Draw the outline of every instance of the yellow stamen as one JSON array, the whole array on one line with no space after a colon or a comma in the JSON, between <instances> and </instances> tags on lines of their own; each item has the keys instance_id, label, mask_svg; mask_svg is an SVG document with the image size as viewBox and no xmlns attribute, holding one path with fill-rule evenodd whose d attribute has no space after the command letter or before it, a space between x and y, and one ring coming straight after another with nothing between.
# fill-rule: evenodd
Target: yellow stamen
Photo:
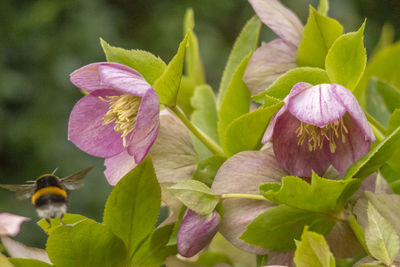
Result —
<instances>
[{"instance_id":1,"label":"yellow stamen","mask_svg":"<svg viewBox=\"0 0 400 267\"><path fill-rule=\"evenodd\" d=\"M349 133L349 132L343 121L343 117L321 128L302 122L295 132L298 138L298 145L301 146L307 138L307 144L310 151L315 151L317 148L322 149L323 147L325 138L329 143L330 152L333 153L336 151L337 146L336 144L337 140L341 140L342 143L346 143L347 137L346 137Z\"/></svg>"},{"instance_id":2,"label":"yellow stamen","mask_svg":"<svg viewBox=\"0 0 400 267\"><path fill-rule=\"evenodd\" d=\"M127 146L126 138L135 128L136 119L138 112L141 100L141 98L133 95L128 94L124 94L119 96L115 96L99 97L103 102L109 103L109 109L107 113L103 117L103 126L113 122L115 123L114 130L118 132L122 133L121 138L122 136L124 148Z\"/></svg>"}]
</instances>

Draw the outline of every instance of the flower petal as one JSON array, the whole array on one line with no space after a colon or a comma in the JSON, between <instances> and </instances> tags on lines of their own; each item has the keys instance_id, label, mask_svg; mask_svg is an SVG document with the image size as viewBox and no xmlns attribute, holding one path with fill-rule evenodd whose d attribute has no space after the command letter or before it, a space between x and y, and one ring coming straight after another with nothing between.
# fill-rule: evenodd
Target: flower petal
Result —
<instances>
[{"instance_id":1,"label":"flower petal","mask_svg":"<svg viewBox=\"0 0 400 267\"><path fill-rule=\"evenodd\" d=\"M332 89L332 92L335 96L341 103L354 120L354 121L359 127L362 131L364 135L366 140L370 142L375 142L376 140L370 125L362 109L354 95L347 89L345 87L335 84Z\"/></svg>"},{"instance_id":2,"label":"flower petal","mask_svg":"<svg viewBox=\"0 0 400 267\"><path fill-rule=\"evenodd\" d=\"M15 236L19 233L21 224L25 221L27 221L31 219L29 218L9 213L0 213L0 235L4 235Z\"/></svg>"},{"instance_id":3,"label":"flower petal","mask_svg":"<svg viewBox=\"0 0 400 267\"><path fill-rule=\"evenodd\" d=\"M98 98L113 95L118 95L118 92L111 90L96 90L96 91L80 99L75 105L70 115L68 126L68 139L72 142L79 148L87 153L95 156L108 158L116 155L120 153L125 149L122 142L121 133L114 131L114 122L107 125L102 125L104 116L108 110L108 104Z\"/></svg>"},{"instance_id":4,"label":"flower petal","mask_svg":"<svg viewBox=\"0 0 400 267\"><path fill-rule=\"evenodd\" d=\"M302 39L302 35L303 27L301 22L295 14L289 9L283 5L277 0L249 0L254 10L263 23L271 29L280 37L287 42L297 47Z\"/></svg>"},{"instance_id":5,"label":"flower petal","mask_svg":"<svg viewBox=\"0 0 400 267\"><path fill-rule=\"evenodd\" d=\"M334 89L340 85L330 84L321 84L309 88L306 90L293 96L289 96L287 104L291 114L301 121L321 128L339 119L346 113L346 109L341 100L337 98Z\"/></svg>"},{"instance_id":6,"label":"flower petal","mask_svg":"<svg viewBox=\"0 0 400 267\"><path fill-rule=\"evenodd\" d=\"M2 243L6 248L11 257L16 258L33 259L45 262L51 264L51 262L46 251L44 249L29 247L23 244L5 236L1 236L1 241Z\"/></svg>"},{"instance_id":7,"label":"flower petal","mask_svg":"<svg viewBox=\"0 0 400 267\"><path fill-rule=\"evenodd\" d=\"M213 192L217 194L232 193L238 193L259 194L258 188L260 184L270 182L280 182L280 178L287 175L279 165L274 156L271 148L260 151L246 151L238 153L226 161L220 168L214 180L212 187ZM244 199L227 199L222 202L224 213L224 218L220 228L221 234L234 245L239 248L248 252L258 254L264 254L269 251L262 248L248 244L238 239L251 221L261 213L274 204L264 201Z\"/></svg>"},{"instance_id":8,"label":"flower petal","mask_svg":"<svg viewBox=\"0 0 400 267\"><path fill-rule=\"evenodd\" d=\"M273 133L273 146L276 158L283 168L289 172L292 175L304 177L310 177L313 170L320 175L329 167L330 162L325 154L324 150L318 148L313 151L309 151L306 139L302 145L298 145L298 138L295 131L300 125L300 121L297 119L287 111L278 118ZM324 145L325 148L329 145Z\"/></svg>"},{"instance_id":9,"label":"flower petal","mask_svg":"<svg viewBox=\"0 0 400 267\"><path fill-rule=\"evenodd\" d=\"M93 63L82 67L77 70L76 70L70 74L70 79L73 84L79 88L80 88L90 93L96 90L108 89L112 89L112 88L101 83L100 78L98 71L99 65L103 63Z\"/></svg>"},{"instance_id":10,"label":"flower petal","mask_svg":"<svg viewBox=\"0 0 400 267\"><path fill-rule=\"evenodd\" d=\"M181 223L177 236L177 247L179 254L185 257L192 257L210 243L212 239L218 231L218 228L221 221L221 218L218 212L214 211L210 214L206 215L200 215L189 209L187 209Z\"/></svg>"},{"instance_id":11,"label":"flower petal","mask_svg":"<svg viewBox=\"0 0 400 267\"><path fill-rule=\"evenodd\" d=\"M353 232L349 226L347 222L338 221L335 225L330 233L326 236L326 240L328 243L330 249L335 257L342 258L351 258L356 256L363 252L363 248L355 236Z\"/></svg>"},{"instance_id":12,"label":"flower petal","mask_svg":"<svg viewBox=\"0 0 400 267\"><path fill-rule=\"evenodd\" d=\"M100 63L98 69L101 83L123 93L126 93L138 96L139 97L144 97L148 90L152 89L151 85L147 83L140 73L133 69L127 66L120 64L106 62L108 63Z\"/></svg>"},{"instance_id":13,"label":"flower petal","mask_svg":"<svg viewBox=\"0 0 400 267\"><path fill-rule=\"evenodd\" d=\"M329 146L325 146L325 152L327 156L330 160L333 166L343 175L344 175L348 168L348 167L367 153L369 152L370 148L370 141L366 140L364 132L355 122L353 118L347 114L343 117L344 123L348 130L348 134L346 136L346 142L344 143L340 140L336 140L336 149L334 153L330 153Z\"/></svg>"},{"instance_id":14,"label":"flower petal","mask_svg":"<svg viewBox=\"0 0 400 267\"><path fill-rule=\"evenodd\" d=\"M135 125L135 129L131 137L131 140L127 148L128 153L134 156L136 163L140 163L147 155L150 149L155 141L156 140L160 125L159 119L160 105L158 97L154 89L150 87L143 96L138 112Z\"/></svg>"},{"instance_id":15,"label":"flower petal","mask_svg":"<svg viewBox=\"0 0 400 267\"><path fill-rule=\"evenodd\" d=\"M133 156L129 155L125 149L121 153L114 156L106 159L104 163L106 167L106 169L104 173L109 184L114 186L115 185L130 171L137 165Z\"/></svg>"},{"instance_id":16,"label":"flower petal","mask_svg":"<svg viewBox=\"0 0 400 267\"><path fill-rule=\"evenodd\" d=\"M247 66L243 79L250 90L252 95L258 94L264 91L280 76L289 70L296 67L296 47L287 43L281 39L275 39L275 40L265 43L254 52Z\"/></svg>"}]
</instances>

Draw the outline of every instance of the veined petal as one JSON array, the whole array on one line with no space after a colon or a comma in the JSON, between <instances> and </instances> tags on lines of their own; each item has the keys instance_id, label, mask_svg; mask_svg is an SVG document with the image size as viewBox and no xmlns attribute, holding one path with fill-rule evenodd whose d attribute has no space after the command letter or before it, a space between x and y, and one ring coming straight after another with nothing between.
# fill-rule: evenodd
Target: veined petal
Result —
<instances>
[{"instance_id":1,"label":"veined petal","mask_svg":"<svg viewBox=\"0 0 400 267\"><path fill-rule=\"evenodd\" d=\"M160 106L158 97L154 89L150 87L143 96L138 112L135 125L135 129L132 135L131 140L127 148L128 153L134 156L136 163L139 163L145 158L156 139L159 129L160 125L159 118Z\"/></svg>"},{"instance_id":2,"label":"veined petal","mask_svg":"<svg viewBox=\"0 0 400 267\"><path fill-rule=\"evenodd\" d=\"M80 68L76 70L70 74L70 81L76 86L90 93L96 90L111 89L113 89L112 88L108 86L101 83L99 74L98 70L99 66L102 63L94 63L87 65Z\"/></svg>"},{"instance_id":3,"label":"veined petal","mask_svg":"<svg viewBox=\"0 0 400 267\"><path fill-rule=\"evenodd\" d=\"M115 185L130 171L137 165L133 156L129 155L126 150L123 150L122 152L112 157L107 158L104 163L106 167L106 169L104 173L109 184L114 186Z\"/></svg>"},{"instance_id":4,"label":"veined petal","mask_svg":"<svg viewBox=\"0 0 400 267\"><path fill-rule=\"evenodd\" d=\"M95 156L108 158L116 155L120 153L124 150L121 134L114 130L114 122L103 126L103 117L109 109L108 103L106 103L98 98L113 95L119 95L119 93L113 90L97 90L80 99L75 105L70 115L68 126L68 139L72 142L79 148L87 153Z\"/></svg>"},{"instance_id":5,"label":"veined petal","mask_svg":"<svg viewBox=\"0 0 400 267\"><path fill-rule=\"evenodd\" d=\"M289 96L287 104L289 110L291 114L301 121L321 128L341 118L347 111L341 100L335 96L335 88L340 85L330 84L321 84L309 88L293 96Z\"/></svg>"},{"instance_id":6,"label":"veined petal","mask_svg":"<svg viewBox=\"0 0 400 267\"><path fill-rule=\"evenodd\" d=\"M271 29L280 37L287 42L297 47L302 39L302 35L303 27L301 22L295 14L289 9L283 5L277 0L249 0L254 10L263 23Z\"/></svg>"},{"instance_id":7,"label":"veined petal","mask_svg":"<svg viewBox=\"0 0 400 267\"><path fill-rule=\"evenodd\" d=\"M265 43L254 52L247 66L243 79L250 90L252 95L258 94L264 91L280 76L289 70L296 67L296 54L297 50L295 46L287 43L281 39L275 39L275 40Z\"/></svg>"},{"instance_id":8,"label":"veined petal","mask_svg":"<svg viewBox=\"0 0 400 267\"><path fill-rule=\"evenodd\" d=\"M9 213L0 213L0 235L4 235L15 236L19 233L21 224L25 221L27 221L31 219L29 218Z\"/></svg>"},{"instance_id":9,"label":"veined petal","mask_svg":"<svg viewBox=\"0 0 400 267\"><path fill-rule=\"evenodd\" d=\"M280 182L280 178L288 175L279 165L274 156L271 148L260 151L246 151L238 153L226 161L220 168L214 180L212 187L213 192L217 194L236 193L259 194L258 188L261 184L269 182ZM239 248L248 252L258 254L266 254L268 251L260 247L251 245L238 239L245 230L248 224L261 213L273 205L273 204L266 201L243 199L227 199L222 202L224 213L224 218L220 228L221 234L234 245Z\"/></svg>"},{"instance_id":10,"label":"veined petal","mask_svg":"<svg viewBox=\"0 0 400 267\"><path fill-rule=\"evenodd\" d=\"M338 221L333 228L330 233L326 236L326 240L328 244L330 249L335 257L342 258L351 258L356 256L363 252L363 248L357 239L352 230L349 226L347 222Z\"/></svg>"},{"instance_id":11,"label":"veined petal","mask_svg":"<svg viewBox=\"0 0 400 267\"><path fill-rule=\"evenodd\" d=\"M151 85L147 83L140 73L133 69L124 65L115 63L110 63L100 63L98 69L101 83L123 93L126 93L138 96L139 97L144 97L148 90L152 89Z\"/></svg>"},{"instance_id":12,"label":"veined petal","mask_svg":"<svg viewBox=\"0 0 400 267\"><path fill-rule=\"evenodd\" d=\"M291 113L287 111L279 117L275 125L273 133L273 146L276 158L283 168L292 175L304 177L310 177L312 174L312 170L321 175L330 165L329 159L325 154L324 150L317 148L316 150L310 151L306 139L302 145L298 144L299 137L297 137L296 131L300 125L300 121L290 114ZM329 148L329 144L324 144L324 146Z\"/></svg>"},{"instance_id":13,"label":"veined petal","mask_svg":"<svg viewBox=\"0 0 400 267\"><path fill-rule=\"evenodd\" d=\"M2 243L6 248L11 257L15 258L32 259L42 261L47 263L52 264L50 260L46 251L46 250L38 248L29 247L25 245L6 236L1 236L1 241Z\"/></svg>"}]
</instances>

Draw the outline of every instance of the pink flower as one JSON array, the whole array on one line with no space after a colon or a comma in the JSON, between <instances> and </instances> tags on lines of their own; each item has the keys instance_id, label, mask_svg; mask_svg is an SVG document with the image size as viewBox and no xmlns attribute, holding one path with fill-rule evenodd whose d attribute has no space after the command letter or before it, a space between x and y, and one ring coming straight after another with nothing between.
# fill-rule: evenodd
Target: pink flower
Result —
<instances>
[{"instance_id":1,"label":"pink flower","mask_svg":"<svg viewBox=\"0 0 400 267\"><path fill-rule=\"evenodd\" d=\"M280 37L267 43L262 44L254 53L247 66L243 79L253 95L263 92L267 88L281 75L291 69L296 67L296 62L297 48L302 38L303 25L296 15L290 10L284 6L277 0L249 0L254 10L263 23L267 26Z\"/></svg>"},{"instance_id":2,"label":"pink flower","mask_svg":"<svg viewBox=\"0 0 400 267\"><path fill-rule=\"evenodd\" d=\"M68 133L69 140L86 153L99 157L110 159L126 152L133 157L136 164L142 161L147 155L157 136L159 128L159 115L160 105L156 92L137 71L121 64L105 62L100 62L87 65L73 72L70 77L73 84L89 93L77 102L70 115Z\"/></svg>"},{"instance_id":3,"label":"pink flower","mask_svg":"<svg viewBox=\"0 0 400 267\"><path fill-rule=\"evenodd\" d=\"M29 218L9 213L0 213L0 235L4 235L15 236L19 233L21 224L25 221L27 221L31 219Z\"/></svg>"},{"instance_id":4,"label":"pink flower","mask_svg":"<svg viewBox=\"0 0 400 267\"><path fill-rule=\"evenodd\" d=\"M295 84L290 93L285 99L285 105L281 108L270 122L262 140L264 144L272 140L275 156L282 167L292 175L307 177L312 175L312 170L321 175L331 164L343 175L349 166L367 153L370 148L370 143L375 141L375 137L362 109L355 98L349 90L338 84L322 84L314 86L303 82Z\"/></svg>"}]
</instances>

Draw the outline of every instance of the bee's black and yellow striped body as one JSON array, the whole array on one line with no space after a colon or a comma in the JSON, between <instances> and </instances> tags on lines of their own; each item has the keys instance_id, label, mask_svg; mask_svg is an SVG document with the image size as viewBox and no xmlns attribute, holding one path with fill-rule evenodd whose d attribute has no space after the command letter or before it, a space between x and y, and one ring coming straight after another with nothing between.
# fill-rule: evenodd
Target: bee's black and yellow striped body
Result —
<instances>
[{"instance_id":1,"label":"bee's black and yellow striped body","mask_svg":"<svg viewBox=\"0 0 400 267\"><path fill-rule=\"evenodd\" d=\"M66 188L60 183L60 179L56 176L52 174L46 174L39 177L36 181L36 188L32 197L32 202L35 206L36 209L39 216L46 219L57 217L62 217L65 212L66 214L67 207L67 203L68 193Z\"/></svg>"}]
</instances>

